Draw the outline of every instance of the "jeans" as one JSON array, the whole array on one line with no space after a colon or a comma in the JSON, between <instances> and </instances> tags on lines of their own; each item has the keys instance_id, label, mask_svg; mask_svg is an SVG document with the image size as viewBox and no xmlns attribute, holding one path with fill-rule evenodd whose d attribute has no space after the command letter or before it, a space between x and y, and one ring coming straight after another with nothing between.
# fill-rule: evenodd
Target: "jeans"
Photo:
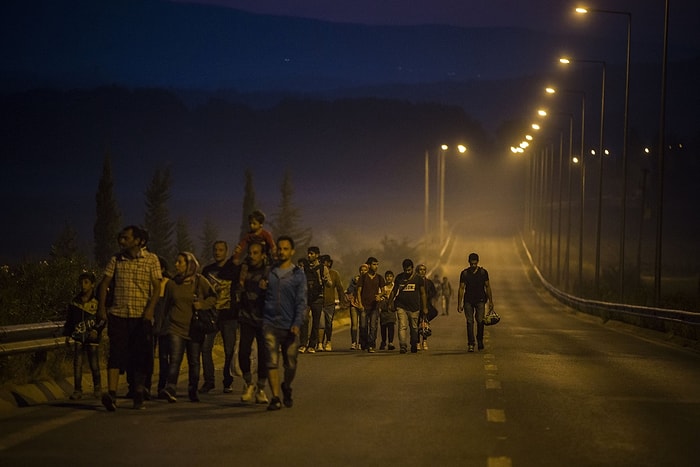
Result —
<instances>
[{"instance_id":1,"label":"jeans","mask_svg":"<svg viewBox=\"0 0 700 467\"><path fill-rule=\"evenodd\" d=\"M76 342L73 347L74 355L73 363L74 375L74 388L77 392L82 390L82 379L83 355L86 354L91 371L93 383L93 389L98 390L101 386L101 377L99 365L99 345L84 344Z\"/></svg>"},{"instance_id":2,"label":"jeans","mask_svg":"<svg viewBox=\"0 0 700 467\"><path fill-rule=\"evenodd\" d=\"M351 342L356 345L358 342L359 318L360 316L360 310L354 306L350 306L349 309L351 324L351 331L350 329L351 337Z\"/></svg>"},{"instance_id":3,"label":"jeans","mask_svg":"<svg viewBox=\"0 0 700 467\"><path fill-rule=\"evenodd\" d=\"M290 386L296 374L299 343L299 338L289 330L276 328L269 326L263 326L263 331L267 354L267 367L270 369L277 369L279 365L280 352L283 358L284 372L284 381L287 386Z\"/></svg>"},{"instance_id":4,"label":"jeans","mask_svg":"<svg viewBox=\"0 0 700 467\"><path fill-rule=\"evenodd\" d=\"M257 383L259 387L263 387L268 378L267 363L267 351L263 331L261 327L251 325L245 322L240 322L240 336L238 360L241 371L246 384L251 384L252 380L250 356L251 358L253 340L256 340L257 352L257 374L258 378Z\"/></svg>"},{"instance_id":5,"label":"jeans","mask_svg":"<svg viewBox=\"0 0 700 467\"><path fill-rule=\"evenodd\" d=\"M397 308L398 330L399 343L401 348L406 349L410 343L411 347L415 346L419 342L418 329L418 322L420 311L409 311L399 307ZM410 341L408 340L409 336L409 327L410 329Z\"/></svg>"},{"instance_id":6,"label":"jeans","mask_svg":"<svg viewBox=\"0 0 700 467\"><path fill-rule=\"evenodd\" d=\"M334 304L324 305L322 311L323 311L324 327L324 335L325 341L330 342L332 338L333 326L333 319L335 311L335 302Z\"/></svg>"},{"instance_id":7,"label":"jeans","mask_svg":"<svg viewBox=\"0 0 700 467\"><path fill-rule=\"evenodd\" d=\"M467 326L467 333L468 345L475 345L474 334L474 323L476 318L477 328L476 342L483 346L484 326L483 320L485 315L485 302L480 302L473 304L465 302L464 305L464 309Z\"/></svg>"},{"instance_id":8,"label":"jeans","mask_svg":"<svg viewBox=\"0 0 700 467\"><path fill-rule=\"evenodd\" d=\"M201 343L196 340L188 339L172 334L168 335L170 346L170 364L166 387L172 394L176 394L176 389L181 365L185 351L187 355L188 367L188 391L196 390L199 380L200 363Z\"/></svg>"},{"instance_id":9,"label":"jeans","mask_svg":"<svg viewBox=\"0 0 700 467\"><path fill-rule=\"evenodd\" d=\"M170 345L170 335L161 335L153 338L157 340L158 350L159 374L157 389L158 393L165 388L167 384L167 380L169 371L171 358ZM146 388L150 390L150 386Z\"/></svg>"},{"instance_id":10,"label":"jeans","mask_svg":"<svg viewBox=\"0 0 700 467\"><path fill-rule=\"evenodd\" d=\"M379 318L379 312L376 306L373 308L365 308L364 312L362 312L360 325L361 343L364 337L363 349L368 348L375 348L376 346Z\"/></svg>"},{"instance_id":11,"label":"jeans","mask_svg":"<svg viewBox=\"0 0 700 467\"><path fill-rule=\"evenodd\" d=\"M308 309L304 312L304 316L301 328L300 329L300 336L299 334L300 341L300 345L305 347L309 346L309 338L310 316L310 309Z\"/></svg>"},{"instance_id":12,"label":"jeans","mask_svg":"<svg viewBox=\"0 0 700 467\"><path fill-rule=\"evenodd\" d=\"M320 322L323 306L322 298L309 304L311 312L311 324L309 332L308 347L312 347L315 348L318 343L319 335Z\"/></svg>"},{"instance_id":13,"label":"jeans","mask_svg":"<svg viewBox=\"0 0 700 467\"><path fill-rule=\"evenodd\" d=\"M231 386L233 379L233 373L232 368L236 337L238 326L237 320L233 319L219 320L219 332L221 333L224 349L224 354L225 360L223 370L223 383L225 387ZM202 366L204 383L208 385L214 386L215 382L215 371L212 352L217 331L206 335L202 344Z\"/></svg>"},{"instance_id":14,"label":"jeans","mask_svg":"<svg viewBox=\"0 0 700 467\"><path fill-rule=\"evenodd\" d=\"M388 342L389 344L393 343L395 331L395 323L389 323L387 324L382 324L380 328L381 336L381 342L384 343Z\"/></svg>"}]
</instances>

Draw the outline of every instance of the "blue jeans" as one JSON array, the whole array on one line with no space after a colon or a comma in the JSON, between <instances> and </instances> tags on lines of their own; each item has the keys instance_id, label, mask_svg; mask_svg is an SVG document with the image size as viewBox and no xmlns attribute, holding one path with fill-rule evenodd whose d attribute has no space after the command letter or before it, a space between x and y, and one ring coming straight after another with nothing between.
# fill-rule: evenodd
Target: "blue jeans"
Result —
<instances>
[{"instance_id":1,"label":"blue jeans","mask_svg":"<svg viewBox=\"0 0 700 467\"><path fill-rule=\"evenodd\" d=\"M468 345L475 345L474 334L474 324L476 319L477 327L476 342L483 346L484 327L485 305L484 301L473 304L465 302L464 305L464 310L467 326L467 333Z\"/></svg>"},{"instance_id":2,"label":"blue jeans","mask_svg":"<svg viewBox=\"0 0 700 467\"><path fill-rule=\"evenodd\" d=\"M358 341L359 320L360 314L360 310L354 306L350 306L349 308L351 324L351 331L350 329L351 337L351 342L357 345Z\"/></svg>"},{"instance_id":3,"label":"blue jeans","mask_svg":"<svg viewBox=\"0 0 700 467\"><path fill-rule=\"evenodd\" d=\"M300 343L299 338L287 329L281 329L266 325L262 327L265 340L267 359L267 365L268 369L277 369L279 365L280 352L283 358L284 372L284 377L283 381L290 386L295 377L297 366L298 350Z\"/></svg>"},{"instance_id":4,"label":"blue jeans","mask_svg":"<svg viewBox=\"0 0 700 467\"><path fill-rule=\"evenodd\" d=\"M261 327L254 326L245 322L240 322L240 337L238 359L240 368L244 379L247 384L251 384L252 380L250 355L251 357L253 340L255 340L257 345L257 374L258 378L257 382L259 387L263 387L268 378L267 363L268 359L264 335Z\"/></svg>"},{"instance_id":5,"label":"blue jeans","mask_svg":"<svg viewBox=\"0 0 700 467\"><path fill-rule=\"evenodd\" d=\"M166 387L172 394L176 394L176 389L181 365L185 351L187 355L188 367L188 391L196 390L199 381L201 344L198 340L186 339L173 334L168 335L170 346L170 364Z\"/></svg>"},{"instance_id":6,"label":"blue jeans","mask_svg":"<svg viewBox=\"0 0 700 467\"><path fill-rule=\"evenodd\" d=\"M309 322L309 316L308 311L303 322L300 338L301 345L315 348L318 343L320 322L323 305L322 298L309 304L311 318Z\"/></svg>"},{"instance_id":7,"label":"blue jeans","mask_svg":"<svg viewBox=\"0 0 700 467\"><path fill-rule=\"evenodd\" d=\"M332 337L333 327L333 319L335 311L335 304L323 305L324 332L324 336L326 341L331 341Z\"/></svg>"},{"instance_id":8,"label":"blue jeans","mask_svg":"<svg viewBox=\"0 0 700 467\"><path fill-rule=\"evenodd\" d=\"M398 307L397 309L398 331L399 343L401 348L406 349L410 343L411 347L416 346L419 340L418 331L418 322L420 311L411 311ZM409 336L409 327L410 329L410 341L408 340Z\"/></svg>"},{"instance_id":9,"label":"blue jeans","mask_svg":"<svg viewBox=\"0 0 700 467\"><path fill-rule=\"evenodd\" d=\"M101 387L101 376L99 364L99 346L96 344L85 344L77 342L73 344L74 357L73 361L74 375L74 388L77 392L82 390L83 356L86 354L92 375L93 387L96 390Z\"/></svg>"},{"instance_id":10,"label":"blue jeans","mask_svg":"<svg viewBox=\"0 0 700 467\"><path fill-rule=\"evenodd\" d=\"M226 388L233 383L233 375L232 368L236 337L238 326L237 320L233 319L227 319L225 320L220 320L218 324L221 333L224 349L224 354L225 360L223 370L223 383ZM215 382L215 371L212 352L217 331L206 335L202 347L202 366L204 383L214 386Z\"/></svg>"},{"instance_id":11,"label":"blue jeans","mask_svg":"<svg viewBox=\"0 0 700 467\"><path fill-rule=\"evenodd\" d=\"M363 349L368 348L376 348L376 343L378 330L379 316L378 308L376 306L373 308L365 308L364 312L361 313L361 320L360 324L361 328L360 332L362 341L364 336Z\"/></svg>"}]
</instances>

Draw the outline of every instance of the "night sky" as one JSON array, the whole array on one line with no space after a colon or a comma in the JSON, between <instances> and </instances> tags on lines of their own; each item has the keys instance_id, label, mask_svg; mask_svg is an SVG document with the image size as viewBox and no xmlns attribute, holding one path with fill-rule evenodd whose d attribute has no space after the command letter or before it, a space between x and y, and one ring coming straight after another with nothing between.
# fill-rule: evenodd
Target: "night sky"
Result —
<instances>
[{"instance_id":1,"label":"night sky","mask_svg":"<svg viewBox=\"0 0 700 467\"><path fill-rule=\"evenodd\" d=\"M143 4L135 0L114 3L121 9L116 16L105 18L99 3L88 0L61 0L72 7L65 23L51 21L56 2L36 0L30 3L17 0L8 3L43 10L23 18L4 17L0 34L3 62L0 69L7 77L17 74L21 86L28 70L32 79L48 70L60 72L61 81L39 81L42 87L80 87L81 79L90 86L95 75L104 82L131 87L143 86L168 88L206 86L211 90L225 66L240 67L240 57L211 68L206 64L222 55L221 44L199 43L190 39L197 28L212 29L223 37L232 32L207 24L198 24L194 14L191 24L182 26L184 41L168 49L165 24L173 18L139 16L141 24L121 20ZM460 28L518 28L538 34L569 34L590 39L591 44L609 44L618 67L623 61L625 18L619 15L592 14L584 18L572 12L575 2L553 2L549 0L342 0L169 0L176 3L197 4L218 10L225 6L254 13L334 22L329 29L355 24L376 26L447 25ZM0 260L29 253L44 252L66 222L76 225L83 240L90 239L96 184L101 169L102 153L75 162L76 166L60 170L62 160L51 160L52 148L47 148L46 161L25 161L13 153L0 176L3 218L0 231L7 247L0 250ZM299 202L306 206L315 203L316 211L303 213L311 223L329 227L313 229L320 243L334 244L331 226L361 223L365 198L352 199L359 194L367 196L368 188L359 183L348 189L348 182L361 179L347 174L342 167L331 167L324 182L331 192L334 186L343 188L330 203L323 202L306 187L318 188L305 173L293 174ZM663 0L612 0L586 6L633 12L634 59L649 63L657 75L663 31ZM671 57L685 59L700 56L700 3L696 0L672 0L669 37ZM139 222L142 214L126 201L126 196L141 198L153 166L141 167L136 177L128 179L129 169L114 161L115 179L125 222ZM254 180L263 209L269 213L275 212L283 167L266 168L265 161L255 160L259 168ZM179 199L212 189L206 181L188 180L187 189L173 193L173 217L177 216ZM240 198L236 198L220 230L232 242L239 225ZM413 187L411 195L417 216L410 228L422 234L422 186ZM376 232L375 242L385 234L401 238L406 227L392 220ZM420 163L424 148L416 148L415 161L420 161L407 170L420 185L422 170ZM238 186L230 186L212 196L227 200L242 193ZM263 57L281 53L269 44L257 54L253 42L252 56ZM318 205L329 204L343 209L328 216ZM197 239L201 218L191 221L191 236ZM80 36L86 26L95 29L93 38ZM513 66L513 78L532 72ZM648 97L658 106L655 88ZM462 80L471 70L463 71L455 77ZM242 174L236 174L233 185L243 180ZM139 180L125 190L126 180ZM7 93L16 92L17 81L12 89L3 89ZM352 70L348 70L348 82L353 83ZM489 122L491 129L499 122ZM279 75L276 67L270 74ZM397 213L394 205L388 212ZM429 57L432 50L422 51ZM190 69L181 68L191 63Z\"/></svg>"}]
</instances>

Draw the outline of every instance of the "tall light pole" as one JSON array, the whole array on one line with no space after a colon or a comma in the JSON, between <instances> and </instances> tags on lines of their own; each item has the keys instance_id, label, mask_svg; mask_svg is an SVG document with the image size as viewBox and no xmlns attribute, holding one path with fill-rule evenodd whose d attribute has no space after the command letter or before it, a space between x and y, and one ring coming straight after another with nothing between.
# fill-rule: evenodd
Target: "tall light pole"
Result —
<instances>
[{"instance_id":1,"label":"tall light pole","mask_svg":"<svg viewBox=\"0 0 700 467\"><path fill-rule=\"evenodd\" d=\"M583 232L585 204L585 161L584 157L585 139L585 109L586 105L585 92L576 90L569 90L567 89L562 92L577 94L581 96L581 130L580 153L578 160L570 160L570 169L572 163L580 164L581 168L580 181L580 218L579 233L578 264L578 285L580 290L582 289L583 267L583 244L584 232ZM569 241L570 237L567 235L566 261L567 279L566 287L568 288ZM549 94L554 94L558 91L552 87L548 87L544 90ZM571 206L571 186L569 186L569 202ZM569 213L569 231L571 226L570 211ZM570 148L572 147L570 142Z\"/></svg>"},{"instance_id":2,"label":"tall light pole","mask_svg":"<svg viewBox=\"0 0 700 467\"><path fill-rule=\"evenodd\" d=\"M593 12L623 15L627 16L627 38L625 88L624 109L623 137L622 156L622 172L623 176L622 185L621 210L621 221L619 251L619 296L620 302L624 302L625 268L625 251L626 229L627 180L627 157L628 135L628 122L630 75L631 41L631 20L632 16L630 12L622 11L582 8L576 8L576 12L582 14Z\"/></svg>"},{"instance_id":3,"label":"tall light pole","mask_svg":"<svg viewBox=\"0 0 700 467\"><path fill-rule=\"evenodd\" d=\"M564 64L568 64L572 62L593 63L602 64L601 106L600 123L599 150L598 154L599 158L599 175L598 198L596 234L595 253L595 274L594 279L596 294L599 294L600 288L600 267L601 245L602 209L603 166L604 148L604 126L605 104L606 62L598 60L586 60L563 58L559 61Z\"/></svg>"},{"instance_id":4,"label":"tall light pole","mask_svg":"<svg viewBox=\"0 0 700 467\"><path fill-rule=\"evenodd\" d=\"M425 189L424 217L424 236L425 256L427 261L428 253L429 224L429 207L430 203L429 184L430 186L429 177L429 152L427 149L425 152L425 177L424 181Z\"/></svg>"},{"instance_id":5,"label":"tall light pole","mask_svg":"<svg viewBox=\"0 0 700 467\"><path fill-rule=\"evenodd\" d=\"M446 162L445 158L446 152L449 148L447 144L442 144L441 147L440 157L438 161L439 191L439 233L440 245L442 245L444 241L444 228L445 220L444 216L445 206L445 170ZM467 147L461 144L457 145L457 149L460 154L466 153Z\"/></svg>"}]
</instances>

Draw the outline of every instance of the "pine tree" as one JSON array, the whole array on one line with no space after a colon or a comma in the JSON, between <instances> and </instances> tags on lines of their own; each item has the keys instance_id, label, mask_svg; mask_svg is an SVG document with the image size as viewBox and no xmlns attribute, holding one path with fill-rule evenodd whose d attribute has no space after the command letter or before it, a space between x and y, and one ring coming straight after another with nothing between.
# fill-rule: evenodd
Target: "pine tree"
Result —
<instances>
[{"instance_id":1,"label":"pine tree","mask_svg":"<svg viewBox=\"0 0 700 467\"><path fill-rule=\"evenodd\" d=\"M215 241L220 240L218 230L215 225L210 219L206 219L204 225L202 235L200 238L200 244L201 248L200 255L203 264L207 263L207 259L212 257L212 247ZM233 246L229 245L229 249L232 251Z\"/></svg>"},{"instance_id":2,"label":"pine tree","mask_svg":"<svg viewBox=\"0 0 700 467\"><path fill-rule=\"evenodd\" d=\"M110 157L108 152L104 157L102 174L99 181L95 198L96 202L96 213L95 222L93 228L94 250L94 259L99 267L104 267L113 253L117 250L116 238L120 228L121 218L114 195L114 190Z\"/></svg>"},{"instance_id":3,"label":"pine tree","mask_svg":"<svg viewBox=\"0 0 700 467\"><path fill-rule=\"evenodd\" d=\"M249 229L248 216L251 212L257 209L256 198L253 183L251 170L246 168L245 175L245 180L244 195L242 205L242 210L240 232L239 238L243 238L247 233Z\"/></svg>"},{"instance_id":4,"label":"pine tree","mask_svg":"<svg viewBox=\"0 0 700 467\"><path fill-rule=\"evenodd\" d=\"M194 253L194 243L189 235L186 221L184 217L179 217L176 223L175 232L175 249L179 252L184 251L188 251Z\"/></svg>"},{"instance_id":5,"label":"pine tree","mask_svg":"<svg viewBox=\"0 0 700 467\"><path fill-rule=\"evenodd\" d=\"M291 236L295 243L295 250L298 252L305 252L311 241L312 237L312 228L300 228L301 216L300 211L294 204L293 197L294 191L289 172L286 172L281 185L281 198L278 210L274 215L274 219L270 224L276 236L285 235Z\"/></svg>"},{"instance_id":6,"label":"pine tree","mask_svg":"<svg viewBox=\"0 0 700 467\"><path fill-rule=\"evenodd\" d=\"M173 242L174 224L170 219L167 203L170 198L170 190L171 186L170 173L170 168L156 170L150 184L145 193L146 201L146 210L144 222L144 227L148 230L150 239L148 246L149 250L165 258L172 258L177 253L173 251Z\"/></svg>"}]
</instances>

